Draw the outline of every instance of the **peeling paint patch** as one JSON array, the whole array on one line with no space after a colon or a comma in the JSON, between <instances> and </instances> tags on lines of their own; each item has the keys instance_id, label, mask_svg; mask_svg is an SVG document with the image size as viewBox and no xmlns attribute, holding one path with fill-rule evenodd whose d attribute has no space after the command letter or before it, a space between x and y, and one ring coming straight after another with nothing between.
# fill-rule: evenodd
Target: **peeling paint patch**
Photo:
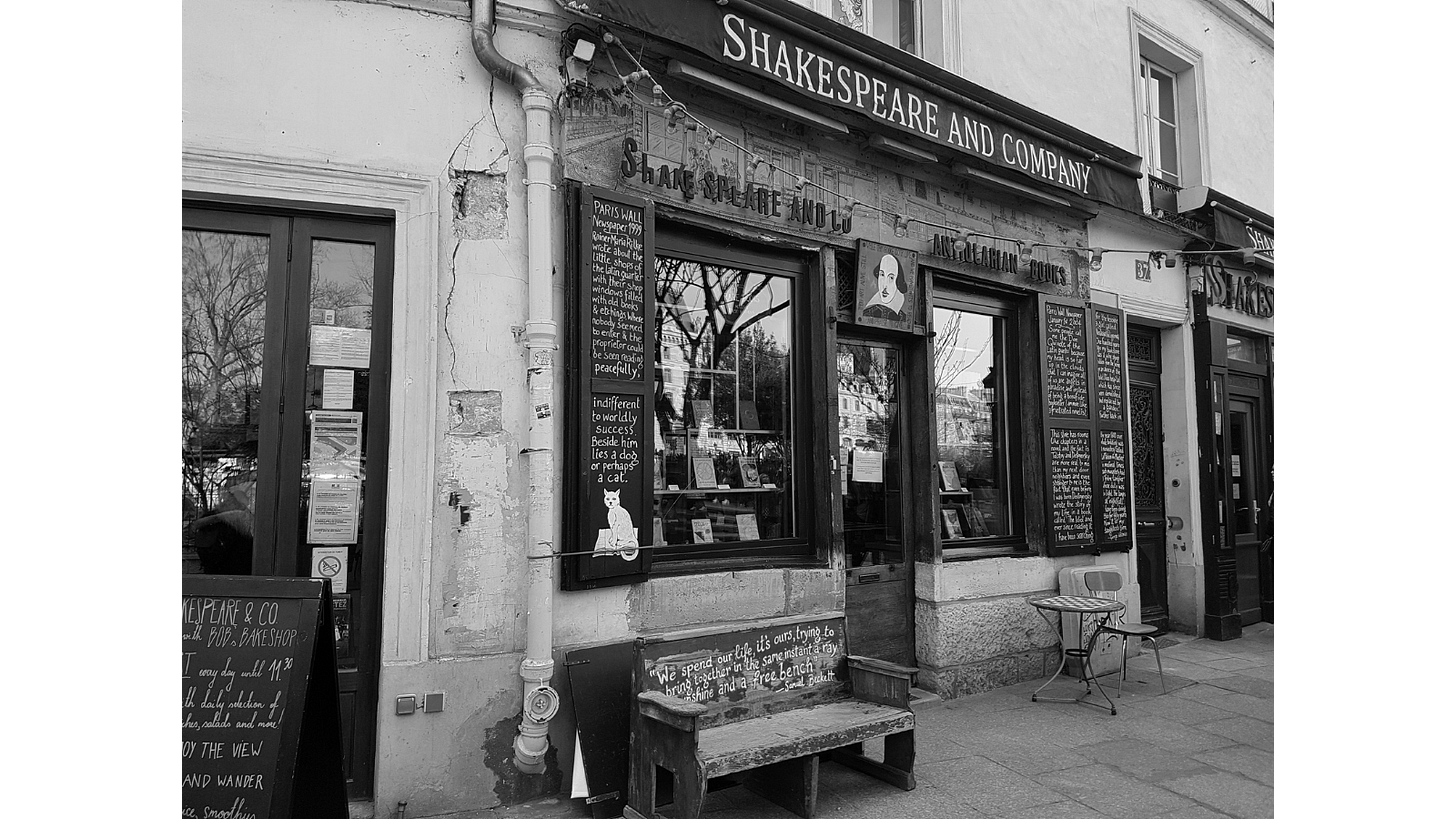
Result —
<instances>
[{"instance_id":1,"label":"peeling paint patch","mask_svg":"<svg viewBox=\"0 0 1456 819\"><path fill-rule=\"evenodd\" d=\"M502 805L513 805L557 793L561 790L562 771L557 759L557 748L549 745L544 760L546 767L544 773L528 775L518 770L514 763L514 743L519 723L519 716L502 719L486 732L481 748L484 753L484 764L496 777L495 792Z\"/></svg>"},{"instance_id":2,"label":"peeling paint patch","mask_svg":"<svg viewBox=\"0 0 1456 819\"><path fill-rule=\"evenodd\" d=\"M447 434L457 436L473 436L494 434L502 432L502 396L500 391L449 391L450 420Z\"/></svg>"},{"instance_id":3,"label":"peeling paint patch","mask_svg":"<svg viewBox=\"0 0 1456 819\"><path fill-rule=\"evenodd\" d=\"M508 198L505 174L476 171L463 171L451 170L454 204L453 234L458 239L504 239L506 235Z\"/></svg>"}]
</instances>

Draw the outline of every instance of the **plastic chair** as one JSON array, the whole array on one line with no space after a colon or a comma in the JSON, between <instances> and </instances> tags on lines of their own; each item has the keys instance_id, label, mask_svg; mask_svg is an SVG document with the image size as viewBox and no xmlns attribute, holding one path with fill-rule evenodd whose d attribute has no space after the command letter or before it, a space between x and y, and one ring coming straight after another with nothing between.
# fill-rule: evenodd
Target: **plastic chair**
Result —
<instances>
[{"instance_id":1,"label":"plastic chair","mask_svg":"<svg viewBox=\"0 0 1456 819\"><path fill-rule=\"evenodd\" d=\"M1119 613L1102 627L1102 631L1122 638L1122 654L1118 693L1120 699L1123 682L1126 678L1127 642L1130 637L1148 641L1152 644L1158 667L1160 681L1165 695L1167 691L1156 638L1165 634L1166 630L1155 626L1137 623L1123 623L1123 613ZM1084 582L1095 597L1115 598L1122 585L1122 579L1120 573L1109 571L1084 573Z\"/></svg>"}]
</instances>

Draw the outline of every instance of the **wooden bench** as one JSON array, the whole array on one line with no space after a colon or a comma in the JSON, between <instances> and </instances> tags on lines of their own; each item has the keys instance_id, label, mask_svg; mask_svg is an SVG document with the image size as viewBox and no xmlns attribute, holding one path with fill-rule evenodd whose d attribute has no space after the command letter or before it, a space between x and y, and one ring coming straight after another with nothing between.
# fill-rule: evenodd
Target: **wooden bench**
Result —
<instances>
[{"instance_id":1,"label":"wooden bench","mask_svg":"<svg viewBox=\"0 0 1456 819\"><path fill-rule=\"evenodd\" d=\"M749 789L807 819L815 814L820 754L908 790L914 789L914 715L908 703L914 669L874 659L847 655L843 614L807 617L782 618L733 629L705 629L641 637L636 640L633 676L634 703L630 740L631 768L625 819L648 819L655 816L659 768L670 774L676 816L680 819L698 818L711 779L740 773ZM863 741L885 736L883 763L863 755Z\"/></svg>"}]
</instances>

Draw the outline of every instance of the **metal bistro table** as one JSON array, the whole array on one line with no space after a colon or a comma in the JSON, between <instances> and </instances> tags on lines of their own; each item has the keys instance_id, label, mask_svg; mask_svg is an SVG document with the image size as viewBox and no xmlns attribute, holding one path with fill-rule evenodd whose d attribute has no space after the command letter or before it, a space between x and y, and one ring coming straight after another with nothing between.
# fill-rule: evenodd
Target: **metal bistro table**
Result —
<instances>
[{"instance_id":1,"label":"metal bistro table","mask_svg":"<svg viewBox=\"0 0 1456 819\"><path fill-rule=\"evenodd\" d=\"M1091 650L1102 630L1112 615L1124 609L1125 604L1114 599L1069 595L1060 595L1029 601L1057 635L1062 652L1061 662L1056 670L1032 695L1031 700L1036 703L1041 692L1057 678L1065 667L1069 656L1080 659L1080 680L1086 687L1086 691L1073 699L1041 697L1041 701L1075 703L1084 702L1089 705L1108 709L1113 716L1117 714L1115 705L1102 688L1095 674L1091 674ZM1096 626L1086 644L1067 649L1060 622L1060 613L1071 613L1085 619L1089 614L1095 618ZM1106 706L1086 699L1092 693L1093 684L1107 702ZM1058 622L1054 623L1050 612L1056 612Z\"/></svg>"}]
</instances>

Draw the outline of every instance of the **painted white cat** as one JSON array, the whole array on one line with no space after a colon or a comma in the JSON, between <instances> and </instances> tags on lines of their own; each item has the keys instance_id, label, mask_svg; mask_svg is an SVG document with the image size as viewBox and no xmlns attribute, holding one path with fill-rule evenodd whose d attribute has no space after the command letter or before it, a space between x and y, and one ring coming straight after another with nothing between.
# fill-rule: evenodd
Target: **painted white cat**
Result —
<instances>
[{"instance_id":1,"label":"painted white cat","mask_svg":"<svg viewBox=\"0 0 1456 819\"><path fill-rule=\"evenodd\" d=\"M604 490L604 504L607 508L607 517L609 529L602 532L603 536L599 536L594 556L614 553L618 554L625 560L632 560L638 555L637 532L628 509L620 507L620 490Z\"/></svg>"}]
</instances>

